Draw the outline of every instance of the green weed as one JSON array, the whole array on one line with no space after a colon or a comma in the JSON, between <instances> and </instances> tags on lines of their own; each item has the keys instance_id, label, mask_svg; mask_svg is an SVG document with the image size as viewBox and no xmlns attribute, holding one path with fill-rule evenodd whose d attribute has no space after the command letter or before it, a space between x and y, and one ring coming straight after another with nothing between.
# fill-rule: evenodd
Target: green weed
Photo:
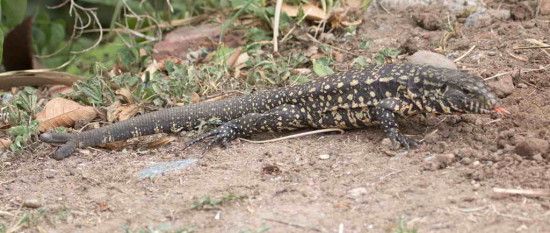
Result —
<instances>
[{"instance_id":1,"label":"green weed","mask_svg":"<svg viewBox=\"0 0 550 233\"><path fill-rule=\"evenodd\" d=\"M146 228L142 228L134 230L127 226L122 226L121 228L123 229L125 233L192 233L193 231L189 229L181 227L174 230L170 230L170 228L173 228L171 223L167 222L169 223L164 223L158 226L147 226Z\"/></svg>"},{"instance_id":2,"label":"green weed","mask_svg":"<svg viewBox=\"0 0 550 233\"><path fill-rule=\"evenodd\" d=\"M397 224L396 228L394 228L392 232L395 233L417 233L418 231L415 227L411 228L407 226L406 218L400 218L397 220Z\"/></svg>"},{"instance_id":3,"label":"green weed","mask_svg":"<svg viewBox=\"0 0 550 233\"><path fill-rule=\"evenodd\" d=\"M218 199L213 199L208 196L201 198L193 203L191 207L191 209L208 209L217 208L221 205L232 201L237 200L248 198L248 196L246 195L236 195L230 194Z\"/></svg>"},{"instance_id":4,"label":"green weed","mask_svg":"<svg viewBox=\"0 0 550 233\"><path fill-rule=\"evenodd\" d=\"M401 52L397 49L393 49L385 48L381 50L380 50L375 58L376 63L379 65L381 65L387 63L391 63L392 59L395 59L400 53Z\"/></svg>"}]
</instances>

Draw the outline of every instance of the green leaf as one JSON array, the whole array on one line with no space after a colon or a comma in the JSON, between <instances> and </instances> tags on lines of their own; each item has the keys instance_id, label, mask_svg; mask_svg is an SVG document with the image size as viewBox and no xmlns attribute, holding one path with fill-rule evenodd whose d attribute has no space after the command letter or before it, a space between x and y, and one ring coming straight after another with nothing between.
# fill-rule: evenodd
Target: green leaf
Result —
<instances>
[{"instance_id":1,"label":"green leaf","mask_svg":"<svg viewBox=\"0 0 550 233\"><path fill-rule=\"evenodd\" d=\"M23 21L26 12L27 6L27 0L0 0L1 10L1 14L2 23L5 27L10 28L14 27Z\"/></svg>"},{"instance_id":2,"label":"green leaf","mask_svg":"<svg viewBox=\"0 0 550 233\"><path fill-rule=\"evenodd\" d=\"M370 48L371 40L366 40L368 41L362 41L359 46L360 49L368 49L369 46Z\"/></svg>"},{"instance_id":3,"label":"green leaf","mask_svg":"<svg viewBox=\"0 0 550 233\"><path fill-rule=\"evenodd\" d=\"M291 76L290 79L291 80L299 84L301 84L306 83L311 81L311 79L309 77L300 75L293 75L295 76Z\"/></svg>"},{"instance_id":4,"label":"green leaf","mask_svg":"<svg viewBox=\"0 0 550 233\"><path fill-rule=\"evenodd\" d=\"M131 65L136 63L138 59L137 56L137 55L134 50L130 48L125 47L123 48L118 50L117 53L117 57L118 59L122 64L125 68L131 68Z\"/></svg>"},{"instance_id":5,"label":"green leaf","mask_svg":"<svg viewBox=\"0 0 550 233\"><path fill-rule=\"evenodd\" d=\"M355 58L353 63L355 68L359 68L367 66L368 63L366 57L362 56L358 56L360 57Z\"/></svg>"},{"instance_id":6,"label":"green leaf","mask_svg":"<svg viewBox=\"0 0 550 233\"><path fill-rule=\"evenodd\" d=\"M313 71L320 77L326 76L335 73L328 65L329 65L329 61L328 58L324 57L322 57L316 60L313 60Z\"/></svg>"}]
</instances>

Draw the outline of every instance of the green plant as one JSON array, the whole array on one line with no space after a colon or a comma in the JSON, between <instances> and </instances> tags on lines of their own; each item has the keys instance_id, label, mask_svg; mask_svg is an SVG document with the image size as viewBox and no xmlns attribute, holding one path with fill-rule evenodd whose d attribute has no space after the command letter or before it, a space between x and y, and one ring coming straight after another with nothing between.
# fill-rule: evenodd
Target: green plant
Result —
<instances>
[{"instance_id":1,"label":"green plant","mask_svg":"<svg viewBox=\"0 0 550 233\"><path fill-rule=\"evenodd\" d=\"M334 71L330 68L332 61L329 57L325 56L321 57L319 59L313 60L313 71L320 77L326 76L329 75L334 74Z\"/></svg>"},{"instance_id":2,"label":"green plant","mask_svg":"<svg viewBox=\"0 0 550 233\"><path fill-rule=\"evenodd\" d=\"M26 87L20 91L14 96L8 100L6 106L2 108L2 112L7 122L12 125L18 125L27 124L34 115L35 113L39 111L37 103L36 89L30 87ZM8 95L5 92L4 95Z\"/></svg>"},{"instance_id":3,"label":"green plant","mask_svg":"<svg viewBox=\"0 0 550 233\"><path fill-rule=\"evenodd\" d=\"M20 125L12 127L8 130L8 134L10 138L13 142L10 146L11 151L21 152L30 141L33 135L37 135L39 133L38 129L39 121L31 121L30 124L26 125Z\"/></svg>"},{"instance_id":4,"label":"green plant","mask_svg":"<svg viewBox=\"0 0 550 233\"><path fill-rule=\"evenodd\" d=\"M191 209L199 209L216 208L221 205L228 202L232 201L237 200L248 198L248 196L246 195L236 195L230 194L218 199L212 199L208 196L201 198L193 203L191 207Z\"/></svg>"},{"instance_id":5,"label":"green plant","mask_svg":"<svg viewBox=\"0 0 550 233\"><path fill-rule=\"evenodd\" d=\"M395 227L392 232L395 233L416 233L419 231L415 228L410 228L407 226L406 219L406 218L401 217L403 218L398 218L397 223L396 229Z\"/></svg>"},{"instance_id":6,"label":"green plant","mask_svg":"<svg viewBox=\"0 0 550 233\"><path fill-rule=\"evenodd\" d=\"M168 222L157 226L147 226L146 228L142 228L134 230L133 230L129 227L124 225L120 227L124 230L125 233L178 233L192 233L193 231L186 228L181 227L174 230L170 230L168 229L172 228L172 223Z\"/></svg>"},{"instance_id":7,"label":"green plant","mask_svg":"<svg viewBox=\"0 0 550 233\"><path fill-rule=\"evenodd\" d=\"M375 58L375 60L379 66L387 62L391 62L391 59L393 59L397 57L400 53L401 52L397 49L393 49L385 48L381 50L380 50Z\"/></svg>"}]
</instances>

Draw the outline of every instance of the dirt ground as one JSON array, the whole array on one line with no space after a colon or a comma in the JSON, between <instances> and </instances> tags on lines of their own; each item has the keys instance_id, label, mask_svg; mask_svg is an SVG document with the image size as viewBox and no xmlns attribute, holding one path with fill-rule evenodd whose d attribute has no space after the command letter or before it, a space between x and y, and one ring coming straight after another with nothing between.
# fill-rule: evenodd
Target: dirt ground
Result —
<instances>
[{"instance_id":1,"label":"dirt ground","mask_svg":"<svg viewBox=\"0 0 550 233\"><path fill-rule=\"evenodd\" d=\"M393 232L401 219L409 229L416 228L420 232L550 232L550 197L542 195L514 195L496 193L493 188L529 190L550 189L550 156L548 151L530 156L520 156L514 152L524 140L550 141L550 77L547 70L518 74L519 70L539 68L550 63L550 57L539 49L513 50L515 46L527 46L525 39L550 40L550 16L539 16L525 21L497 20L485 26L460 28L462 35L448 40L444 54L455 54L455 58L463 54L475 44L475 49L457 63L460 69L487 78L502 72L512 71L515 88L512 94L503 99L500 105L510 111L511 115L420 116L402 120L401 127L406 133L424 141L423 145L407 154L389 150L381 130L374 128L348 131L343 134L317 135L265 144L253 144L241 141L233 142L228 149L215 148L201 157L201 147L180 151L188 137L180 137L177 142L143 153L130 149L126 152L89 148L65 160L56 161L47 157L54 149L46 146L40 153L3 159L0 173L0 223L15 226L26 213L30 227L24 232L124 232L124 226L131 232L147 229L163 229L168 232L188 230L200 232ZM369 57L384 47L434 50L446 30L427 31L418 26L411 16L411 11L403 12L365 14L355 36L344 43L334 43L342 48ZM178 171L146 179L137 178L138 172L154 163L186 159L197 158L198 162ZM207 196L217 199L233 194L248 196L203 210L191 209L193 203ZM357 50L360 42L369 39L373 41L367 50ZM340 67L350 64L355 55L344 53L345 60ZM261 135L268 139L274 135Z\"/></svg>"}]
</instances>

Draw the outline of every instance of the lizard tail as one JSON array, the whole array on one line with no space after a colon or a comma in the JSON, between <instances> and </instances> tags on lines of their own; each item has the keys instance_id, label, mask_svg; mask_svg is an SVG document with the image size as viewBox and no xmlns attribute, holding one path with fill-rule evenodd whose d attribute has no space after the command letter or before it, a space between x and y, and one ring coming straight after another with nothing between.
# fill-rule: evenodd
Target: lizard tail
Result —
<instances>
[{"instance_id":1,"label":"lizard tail","mask_svg":"<svg viewBox=\"0 0 550 233\"><path fill-rule=\"evenodd\" d=\"M229 99L212 102L201 103L185 106L171 108L160 111L149 113L115 123L111 125L77 133L44 133L40 135L40 140L49 143L65 143L56 150L52 157L55 159L60 160L69 156L78 148L127 139L135 137L148 135L165 132L172 132L182 130L189 130L200 124L201 121L217 118L224 122L240 117L249 113L255 109L250 106L254 100L246 97Z\"/></svg>"}]
</instances>

